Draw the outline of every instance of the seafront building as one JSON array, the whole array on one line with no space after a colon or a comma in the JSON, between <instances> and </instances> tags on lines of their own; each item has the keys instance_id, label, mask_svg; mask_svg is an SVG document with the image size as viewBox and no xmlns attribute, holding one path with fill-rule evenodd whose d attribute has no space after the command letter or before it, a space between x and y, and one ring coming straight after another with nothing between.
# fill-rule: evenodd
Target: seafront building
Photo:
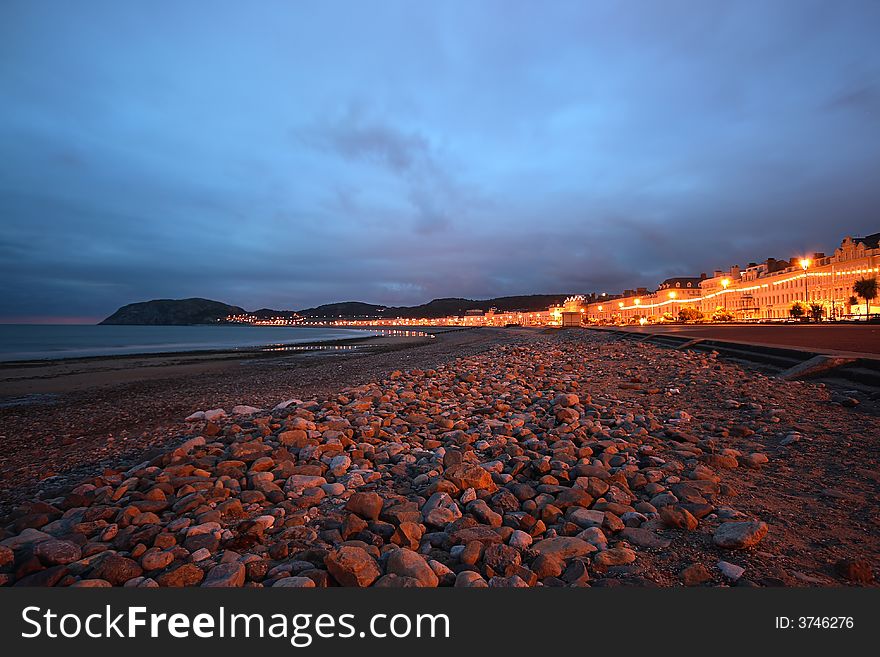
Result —
<instances>
[{"instance_id":1,"label":"seafront building","mask_svg":"<svg viewBox=\"0 0 880 657\"><path fill-rule=\"evenodd\" d=\"M865 299L857 299L853 304L853 285L858 279L876 277L880 271L880 232L864 237L845 237L833 254L816 253L803 255L786 260L768 259L762 263L751 263L743 269L736 266L696 278L676 278L665 281L653 292L629 290L611 303L594 302L585 306L586 321L622 323L659 320L667 313L676 318L680 309L687 306L694 307L709 318L720 308L736 320L768 320L789 318L792 304L800 302L806 306L817 304L823 308L823 317L839 319L865 317ZM873 299L868 314L880 313L880 299Z\"/></svg>"}]
</instances>

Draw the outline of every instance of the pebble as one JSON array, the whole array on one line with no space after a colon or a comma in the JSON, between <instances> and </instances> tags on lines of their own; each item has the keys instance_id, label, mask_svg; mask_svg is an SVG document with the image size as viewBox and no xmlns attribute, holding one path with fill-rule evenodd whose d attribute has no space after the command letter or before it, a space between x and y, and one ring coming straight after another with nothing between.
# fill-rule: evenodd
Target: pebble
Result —
<instances>
[{"instance_id":1,"label":"pebble","mask_svg":"<svg viewBox=\"0 0 880 657\"><path fill-rule=\"evenodd\" d=\"M716 546L727 549L743 549L751 547L759 543L768 534L768 525L763 522L746 521L742 522L723 522L715 531L713 535L713 542Z\"/></svg>"},{"instance_id":2,"label":"pebble","mask_svg":"<svg viewBox=\"0 0 880 657\"><path fill-rule=\"evenodd\" d=\"M716 566L723 576L729 580L735 582L741 578L745 571L745 569L737 565L724 561L719 561Z\"/></svg>"},{"instance_id":3,"label":"pebble","mask_svg":"<svg viewBox=\"0 0 880 657\"><path fill-rule=\"evenodd\" d=\"M668 571L688 586L710 582L713 575L699 562L687 564L678 548L687 546L709 560L708 536L717 548L741 549L757 545L768 532L767 524L724 506L737 493L729 481L737 466L756 469L744 474L758 479L769 459L761 450L809 439L809 432L773 407L771 392L789 384L718 361L711 353L664 351L650 344L622 344L608 336L574 332L528 344L501 344L428 370L406 370L316 399L290 399L267 410L245 405L198 411L187 417L171 447L145 462L104 472L77 483L65 495L29 500L17 507L0 532L0 582L86 587L123 586L437 587L599 586L652 577L657 563L670 563ZM870 564L856 559L834 566L841 579L860 583L874 580ZM705 391L706 403L686 405L695 388Z\"/></svg>"}]
</instances>

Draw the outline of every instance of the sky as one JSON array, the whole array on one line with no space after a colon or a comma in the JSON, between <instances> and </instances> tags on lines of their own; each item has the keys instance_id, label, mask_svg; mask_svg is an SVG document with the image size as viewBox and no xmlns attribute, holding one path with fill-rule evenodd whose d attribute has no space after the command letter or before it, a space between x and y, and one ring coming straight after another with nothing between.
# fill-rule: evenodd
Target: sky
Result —
<instances>
[{"instance_id":1,"label":"sky","mask_svg":"<svg viewBox=\"0 0 880 657\"><path fill-rule=\"evenodd\" d=\"M345 299L405 306L440 297L486 298L512 294L611 292L764 259L833 250L844 236L880 232L880 1L594 1L292 2L3 0L0 14L0 321L94 321L127 303L157 298L207 297L248 308L298 309Z\"/></svg>"}]
</instances>

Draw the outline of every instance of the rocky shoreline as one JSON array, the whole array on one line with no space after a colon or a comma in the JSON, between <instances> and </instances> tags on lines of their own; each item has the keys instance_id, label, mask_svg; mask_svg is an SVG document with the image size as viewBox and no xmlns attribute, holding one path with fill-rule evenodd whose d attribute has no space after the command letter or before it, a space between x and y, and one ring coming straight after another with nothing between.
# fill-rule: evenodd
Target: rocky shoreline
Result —
<instances>
[{"instance_id":1,"label":"rocky shoreline","mask_svg":"<svg viewBox=\"0 0 880 657\"><path fill-rule=\"evenodd\" d=\"M432 367L397 370L357 386L261 408L243 405L194 413L172 447L133 467L107 469L60 495L50 494L18 504L0 532L0 584L19 586L112 586L382 587L673 586L806 586L873 585L878 551L878 422L862 410L845 406L821 384L781 381L703 353L679 352L583 331L566 331L503 344Z\"/></svg>"}]
</instances>

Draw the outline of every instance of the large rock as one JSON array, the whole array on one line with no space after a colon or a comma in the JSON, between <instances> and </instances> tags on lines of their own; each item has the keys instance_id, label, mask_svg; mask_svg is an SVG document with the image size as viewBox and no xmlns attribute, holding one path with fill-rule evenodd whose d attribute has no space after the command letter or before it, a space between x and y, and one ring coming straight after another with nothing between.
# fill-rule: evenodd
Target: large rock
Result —
<instances>
[{"instance_id":1,"label":"large rock","mask_svg":"<svg viewBox=\"0 0 880 657\"><path fill-rule=\"evenodd\" d=\"M551 557L561 560L588 555L596 551L595 547L584 540L574 537L568 537L560 536L551 538L544 539L534 544L531 549L539 555Z\"/></svg>"},{"instance_id":2,"label":"large rock","mask_svg":"<svg viewBox=\"0 0 880 657\"><path fill-rule=\"evenodd\" d=\"M140 565L132 559L113 554L104 558L92 573L91 579L102 579L106 580L115 586L120 586L130 579L140 576L143 571Z\"/></svg>"},{"instance_id":3,"label":"large rock","mask_svg":"<svg viewBox=\"0 0 880 657\"><path fill-rule=\"evenodd\" d=\"M362 548L354 546L341 546L329 552L324 558L324 562L329 572L340 585L348 587L368 587L380 576L381 572L378 565L368 552Z\"/></svg>"},{"instance_id":4,"label":"large rock","mask_svg":"<svg viewBox=\"0 0 880 657\"><path fill-rule=\"evenodd\" d=\"M80 560L81 554L81 550L79 546L69 541L53 539L47 541L43 541L37 544L34 549L34 553L42 563L48 566L67 564Z\"/></svg>"},{"instance_id":5,"label":"large rock","mask_svg":"<svg viewBox=\"0 0 880 657\"><path fill-rule=\"evenodd\" d=\"M421 555L409 549L402 548L393 551L389 554L387 564L387 572L391 573L404 577L411 577L415 579L424 587L437 587L439 583L439 579L429 565Z\"/></svg>"},{"instance_id":6,"label":"large rock","mask_svg":"<svg viewBox=\"0 0 880 657\"><path fill-rule=\"evenodd\" d=\"M713 536L713 543L717 546L726 549L743 549L751 547L760 542L766 535L769 529L766 523L759 521L750 521L746 522L725 522L716 529Z\"/></svg>"},{"instance_id":7,"label":"large rock","mask_svg":"<svg viewBox=\"0 0 880 657\"><path fill-rule=\"evenodd\" d=\"M464 490L468 488L473 488L477 490L490 489L490 490L495 488L491 475L488 471L478 465L466 462L462 462L446 470L444 474L445 478L455 484L459 489Z\"/></svg>"},{"instance_id":8,"label":"large rock","mask_svg":"<svg viewBox=\"0 0 880 657\"><path fill-rule=\"evenodd\" d=\"M246 572L245 567L241 562L229 562L219 564L215 566L209 571L207 576L202 584L202 587L219 588L240 587L244 584Z\"/></svg>"},{"instance_id":9,"label":"large rock","mask_svg":"<svg viewBox=\"0 0 880 657\"><path fill-rule=\"evenodd\" d=\"M377 520L382 509L383 505L383 500L376 492L358 492L353 494L346 505L346 509L367 520Z\"/></svg>"}]
</instances>

